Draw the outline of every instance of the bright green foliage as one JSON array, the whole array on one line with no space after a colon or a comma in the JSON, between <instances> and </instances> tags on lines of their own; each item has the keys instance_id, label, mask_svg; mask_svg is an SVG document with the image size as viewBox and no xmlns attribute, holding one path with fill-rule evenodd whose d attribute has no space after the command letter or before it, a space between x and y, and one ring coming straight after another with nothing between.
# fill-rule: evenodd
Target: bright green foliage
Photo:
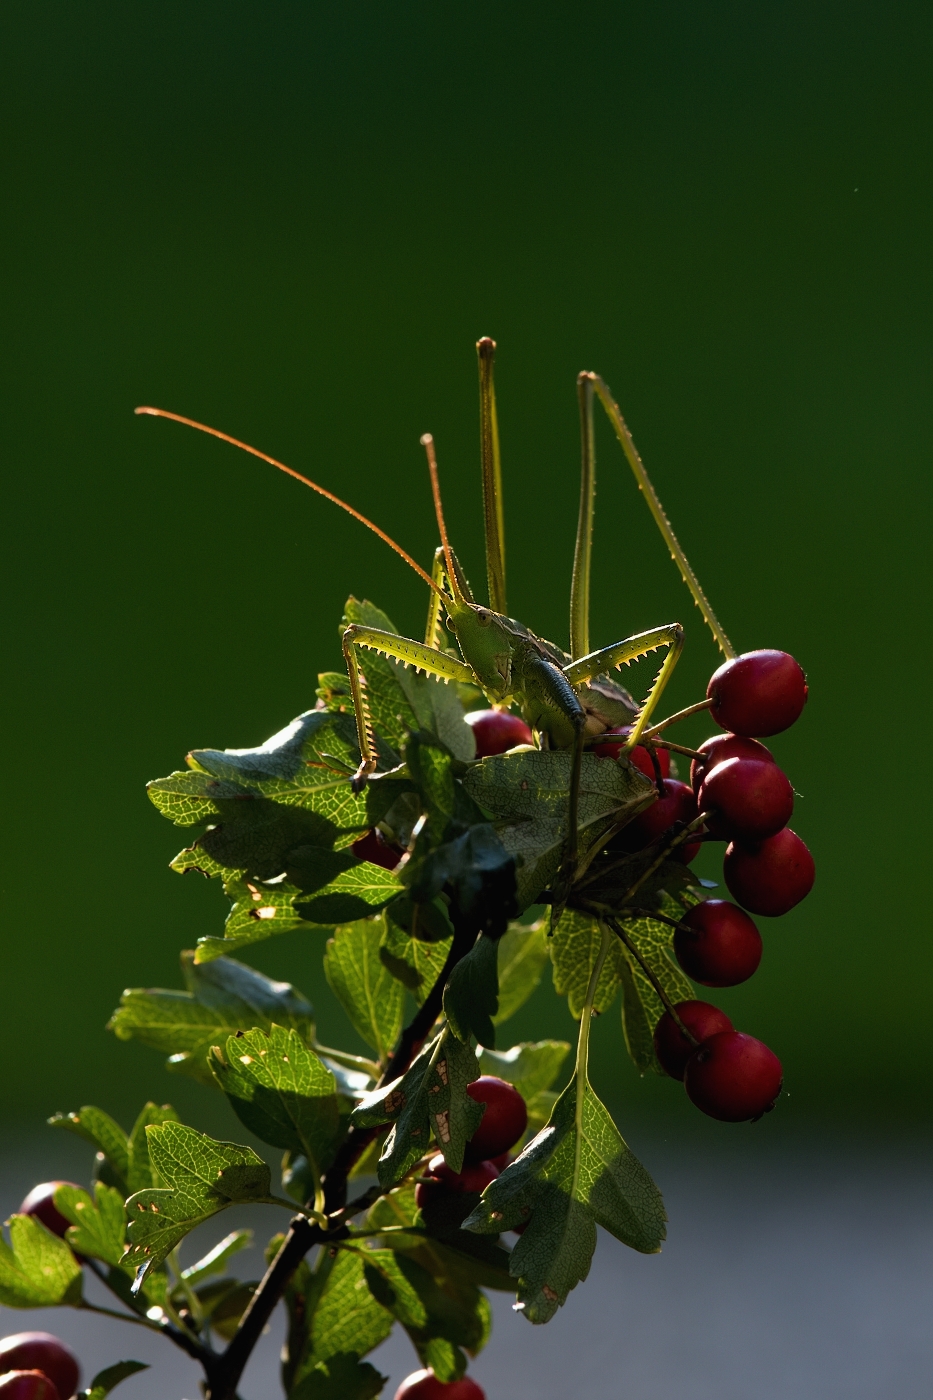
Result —
<instances>
[{"instance_id":1,"label":"bright green foliage","mask_svg":"<svg viewBox=\"0 0 933 1400\"><path fill-rule=\"evenodd\" d=\"M541 919L532 924L513 923L498 942L498 988L499 1008L493 1020L497 1026L514 1014L530 997L538 985L549 955L549 944L545 920Z\"/></svg>"},{"instance_id":2,"label":"bright green foliage","mask_svg":"<svg viewBox=\"0 0 933 1400\"><path fill-rule=\"evenodd\" d=\"M112 1118L101 1109L88 1105L75 1112L54 1115L48 1120L51 1127L62 1127L89 1141L96 1151L103 1153L115 1179L110 1183L125 1188L129 1169L129 1141L127 1135Z\"/></svg>"},{"instance_id":3,"label":"bright green foliage","mask_svg":"<svg viewBox=\"0 0 933 1400\"><path fill-rule=\"evenodd\" d=\"M90 1387L79 1392L79 1400L104 1400L119 1383L131 1376L149 1368L147 1364L129 1360L116 1363L98 1373L92 1381Z\"/></svg>"},{"instance_id":4,"label":"bright green foliage","mask_svg":"<svg viewBox=\"0 0 933 1400\"><path fill-rule=\"evenodd\" d=\"M140 1112L128 1138L128 1161L126 1195L160 1183L152 1165L147 1130L151 1126L178 1121L178 1115L170 1105L159 1106L149 1101Z\"/></svg>"},{"instance_id":5,"label":"bright green foliage","mask_svg":"<svg viewBox=\"0 0 933 1400\"><path fill-rule=\"evenodd\" d=\"M123 1263L145 1271L138 1276L138 1282L163 1261L181 1240L196 1226L233 1203L269 1200L271 1183L269 1167L250 1148L217 1141L177 1122L148 1129L151 1162L168 1189L148 1189L137 1193L127 1200L129 1246Z\"/></svg>"},{"instance_id":6,"label":"bright green foliage","mask_svg":"<svg viewBox=\"0 0 933 1400\"><path fill-rule=\"evenodd\" d=\"M98 1180L95 1184L95 1199L79 1187L66 1184L58 1187L55 1193L55 1205L64 1217L71 1222L66 1241L76 1252L116 1266L121 1262L125 1250L126 1212L122 1194Z\"/></svg>"},{"instance_id":7,"label":"bright green foliage","mask_svg":"<svg viewBox=\"0 0 933 1400\"><path fill-rule=\"evenodd\" d=\"M602 937L598 921L592 916L571 910L563 914L551 941L554 985L557 992L568 997L568 1009L576 1019L581 1015L591 974L598 958ZM597 986L593 1005L596 1012L605 1012L613 1001L621 981L623 960L621 943L614 939L604 963Z\"/></svg>"},{"instance_id":8,"label":"bright green foliage","mask_svg":"<svg viewBox=\"0 0 933 1400\"><path fill-rule=\"evenodd\" d=\"M141 988L125 990L109 1024L120 1040L135 1039L169 1056L169 1067L212 1087L215 1082L208 1064L208 1054L212 1045L223 1044L231 1033L256 1027L267 1031L273 1023L296 1029L305 1040L314 1040L314 1010L301 993L288 983L278 982L231 958L219 958L207 964L196 962L193 952L181 953L182 972L187 991Z\"/></svg>"},{"instance_id":9,"label":"bright green foliage","mask_svg":"<svg viewBox=\"0 0 933 1400\"><path fill-rule=\"evenodd\" d=\"M395 978L411 992L416 1002L421 1005L442 971L452 944L452 935L439 942L428 942L416 937L412 937L397 926L394 921L386 920L380 948L380 958Z\"/></svg>"},{"instance_id":10,"label":"bright green foliage","mask_svg":"<svg viewBox=\"0 0 933 1400\"><path fill-rule=\"evenodd\" d=\"M429 1151L432 1132L448 1165L457 1173L461 1170L466 1142L475 1131L482 1116L482 1109L466 1093L466 1085L478 1077L476 1058L470 1046L445 1031L421 1051L405 1075L365 1096L352 1115L352 1121L361 1128L392 1122L378 1165L379 1182L384 1188L391 1187L401 1180L416 1162Z\"/></svg>"},{"instance_id":11,"label":"bright green foliage","mask_svg":"<svg viewBox=\"0 0 933 1400\"><path fill-rule=\"evenodd\" d=\"M13 1308L25 1308L60 1305L64 1303L76 1304L82 1297L82 1278L81 1269L67 1243L52 1234L34 1217L16 1214L9 1221L9 1244L0 1235L0 1305Z\"/></svg>"},{"instance_id":12,"label":"bright green foliage","mask_svg":"<svg viewBox=\"0 0 933 1400\"><path fill-rule=\"evenodd\" d=\"M304 1155L318 1178L332 1158L339 1124L339 1108L334 1075L302 1041L296 1032L273 1025L269 1033L258 1030L241 1032L227 1040L223 1055L217 1047L211 1052L210 1066L241 1122L266 1143Z\"/></svg>"},{"instance_id":13,"label":"bright green foliage","mask_svg":"<svg viewBox=\"0 0 933 1400\"><path fill-rule=\"evenodd\" d=\"M597 1223L640 1253L658 1252L665 1235L665 1215L660 1194L649 1176L625 1144L607 1112L588 1084L579 1085L575 1077L557 1102L549 1124L485 1191L479 1204L464 1223L464 1228L492 1234L527 1222L527 1227L511 1254L510 1269L517 1282L518 1305L533 1323L548 1322L574 1286L587 1277L596 1241Z\"/></svg>"},{"instance_id":14,"label":"bright green foliage","mask_svg":"<svg viewBox=\"0 0 933 1400\"><path fill-rule=\"evenodd\" d=\"M478 1059L481 1074L495 1076L513 1084L527 1103L544 1091L549 1090L557 1077L571 1048L567 1041L545 1040L540 1042L518 1044L503 1052L484 1048Z\"/></svg>"},{"instance_id":15,"label":"bright green foliage","mask_svg":"<svg viewBox=\"0 0 933 1400\"><path fill-rule=\"evenodd\" d=\"M229 1260L237 1253L251 1244L254 1231L247 1229L239 1229L230 1233L197 1262L184 1270L182 1277L193 1286L208 1278L223 1273Z\"/></svg>"},{"instance_id":16,"label":"bright green foliage","mask_svg":"<svg viewBox=\"0 0 933 1400\"><path fill-rule=\"evenodd\" d=\"M498 1010L499 1001L498 997L497 942L482 934L467 955L460 960L452 971L444 993L443 1007L452 1031L461 1041L468 1042L473 1034L481 1045L491 1046L495 1045L495 1032L494 1019Z\"/></svg>"},{"instance_id":17,"label":"bright green foliage","mask_svg":"<svg viewBox=\"0 0 933 1400\"><path fill-rule=\"evenodd\" d=\"M324 969L328 981L358 1034L375 1050L380 1060L386 1062L401 1032L404 989L402 983L394 977L379 955L386 927L383 920L362 920L338 928L328 942L324 959Z\"/></svg>"},{"instance_id":18,"label":"bright green foliage","mask_svg":"<svg viewBox=\"0 0 933 1400\"><path fill-rule=\"evenodd\" d=\"M360 1365L360 1359L389 1335L394 1320L372 1295L366 1283L362 1256L354 1250L339 1250L335 1259L325 1252L318 1261L316 1276L304 1271L308 1287L303 1313L300 1343L289 1348L295 1358L290 1367L291 1379L287 1390L291 1400L360 1400L378 1394L384 1381L368 1364Z\"/></svg>"}]
</instances>

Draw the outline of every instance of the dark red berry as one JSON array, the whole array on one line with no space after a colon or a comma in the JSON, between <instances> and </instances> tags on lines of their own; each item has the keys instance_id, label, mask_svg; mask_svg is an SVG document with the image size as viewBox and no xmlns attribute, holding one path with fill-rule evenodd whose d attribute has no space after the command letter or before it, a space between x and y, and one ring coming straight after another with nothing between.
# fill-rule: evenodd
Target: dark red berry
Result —
<instances>
[{"instance_id":1,"label":"dark red berry","mask_svg":"<svg viewBox=\"0 0 933 1400\"><path fill-rule=\"evenodd\" d=\"M68 1181L54 1180L37 1185L28 1194L21 1204L18 1213L36 1217L52 1234L64 1239L67 1231L71 1226L72 1222L65 1218L54 1204L54 1193L61 1186L76 1185Z\"/></svg>"},{"instance_id":2,"label":"dark red berry","mask_svg":"<svg viewBox=\"0 0 933 1400\"><path fill-rule=\"evenodd\" d=\"M714 830L727 838L757 841L776 833L786 826L793 812L794 800L793 788L783 771L772 761L733 757L708 768L697 798L698 809L715 815Z\"/></svg>"},{"instance_id":3,"label":"dark red berry","mask_svg":"<svg viewBox=\"0 0 933 1400\"><path fill-rule=\"evenodd\" d=\"M60 1400L59 1392L53 1383L39 1370L25 1370L20 1369L7 1372L0 1377L0 1400Z\"/></svg>"},{"instance_id":4,"label":"dark red berry","mask_svg":"<svg viewBox=\"0 0 933 1400\"><path fill-rule=\"evenodd\" d=\"M675 1010L686 1028L694 1036L694 1041L689 1040L681 1031L669 1012L665 1012L657 1023L654 1034L654 1048L659 1062L666 1073L676 1079L682 1079L687 1062L696 1047L695 1041L701 1043L711 1036L732 1029L732 1022L719 1008L700 1000L685 1000L676 1005Z\"/></svg>"},{"instance_id":5,"label":"dark red berry","mask_svg":"<svg viewBox=\"0 0 933 1400\"><path fill-rule=\"evenodd\" d=\"M408 1376L401 1384L396 1392L394 1400L486 1400L485 1392L470 1376L464 1376L457 1380L445 1383L437 1379L431 1369L419 1371Z\"/></svg>"},{"instance_id":6,"label":"dark red berry","mask_svg":"<svg viewBox=\"0 0 933 1400\"><path fill-rule=\"evenodd\" d=\"M393 871L404 854L402 849L387 841L376 827L351 844L350 850L357 859L369 862Z\"/></svg>"},{"instance_id":7,"label":"dark red berry","mask_svg":"<svg viewBox=\"0 0 933 1400\"><path fill-rule=\"evenodd\" d=\"M743 736L732 734L720 734L707 739L698 748L702 758L693 760L691 764L690 777L694 791L698 792L706 772L716 764L735 757L758 759L765 762L775 762L768 748L756 740Z\"/></svg>"},{"instance_id":8,"label":"dark red berry","mask_svg":"<svg viewBox=\"0 0 933 1400\"><path fill-rule=\"evenodd\" d=\"M49 1379L57 1390L61 1400L70 1400L78 1388L80 1373L77 1359L69 1348L54 1335L40 1331L31 1331L12 1335L0 1340L0 1373L19 1370L25 1371L38 1370Z\"/></svg>"},{"instance_id":9,"label":"dark red berry","mask_svg":"<svg viewBox=\"0 0 933 1400\"><path fill-rule=\"evenodd\" d=\"M522 1096L514 1086L497 1077L484 1075L467 1085L467 1093L476 1102L485 1104L485 1111L479 1126L466 1147L470 1159L476 1161L497 1157L515 1145L527 1128L527 1108Z\"/></svg>"},{"instance_id":10,"label":"dark red berry","mask_svg":"<svg viewBox=\"0 0 933 1400\"><path fill-rule=\"evenodd\" d=\"M484 710L468 712L465 717L466 721L472 728L476 746L476 759L503 753L517 745L534 743L532 731L520 717L505 710Z\"/></svg>"},{"instance_id":11,"label":"dark red berry","mask_svg":"<svg viewBox=\"0 0 933 1400\"><path fill-rule=\"evenodd\" d=\"M622 840L625 848L632 851L639 850L665 833L676 822L689 823L697 817L696 798L691 788L686 784L675 779L667 778L662 781L664 796L642 811L623 829Z\"/></svg>"},{"instance_id":12,"label":"dark red berry","mask_svg":"<svg viewBox=\"0 0 933 1400\"><path fill-rule=\"evenodd\" d=\"M485 1160L473 1164L465 1163L462 1172L456 1173L446 1164L443 1154L437 1154L429 1161L424 1178L416 1184L415 1197L418 1208L423 1210L426 1205L444 1195L458 1195L468 1193L480 1193L499 1175L499 1170L492 1162Z\"/></svg>"},{"instance_id":13,"label":"dark red berry","mask_svg":"<svg viewBox=\"0 0 933 1400\"><path fill-rule=\"evenodd\" d=\"M626 755L631 763L653 782L656 778L655 768L649 750L642 745L638 745ZM592 752L599 757L619 758L623 745L619 742L600 742L593 747ZM663 748L656 748L655 752L659 763L662 778L669 777L671 764L670 751ZM631 733L632 726L622 726L606 730L606 735L616 734L627 736Z\"/></svg>"},{"instance_id":14,"label":"dark red berry","mask_svg":"<svg viewBox=\"0 0 933 1400\"><path fill-rule=\"evenodd\" d=\"M686 914L674 936L674 948L678 961L686 974L702 985L714 987L734 986L747 980L758 968L762 954L762 941L756 926L747 913L728 901L710 899L692 907Z\"/></svg>"},{"instance_id":15,"label":"dark red berry","mask_svg":"<svg viewBox=\"0 0 933 1400\"><path fill-rule=\"evenodd\" d=\"M725 852L723 872L726 885L736 900L752 913L770 917L782 916L803 899L811 890L815 877L814 861L805 843L789 828L784 829L758 843L748 845L733 841Z\"/></svg>"},{"instance_id":16,"label":"dark red berry","mask_svg":"<svg viewBox=\"0 0 933 1400\"><path fill-rule=\"evenodd\" d=\"M783 732L799 718L807 699L808 689L804 673L794 658L781 651L764 649L747 653L726 662L712 675L706 697L712 700L711 713L717 723L734 734L748 736L768 736Z\"/></svg>"},{"instance_id":17,"label":"dark red berry","mask_svg":"<svg viewBox=\"0 0 933 1400\"><path fill-rule=\"evenodd\" d=\"M735 1122L758 1118L772 1107L780 1092L783 1074L780 1061L764 1043L749 1035L731 1030L713 1036L705 1041L689 1059L684 1076L685 1088L692 1102L705 1113L722 1121Z\"/></svg>"}]
</instances>

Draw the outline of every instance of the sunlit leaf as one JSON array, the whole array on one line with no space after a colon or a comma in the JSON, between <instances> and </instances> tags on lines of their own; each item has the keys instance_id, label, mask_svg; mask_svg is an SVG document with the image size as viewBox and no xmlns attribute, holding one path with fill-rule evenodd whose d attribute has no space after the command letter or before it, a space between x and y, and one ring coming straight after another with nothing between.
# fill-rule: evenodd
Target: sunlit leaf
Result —
<instances>
[{"instance_id":1,"label":"sunlit leaf","mask_svg":"<svg viewBox=\"0 0 933 1400\"><path fill-rule=\"evenodd\" d=\"M387 1060L401 1032L404 994L403 987L380 958L380 950L385 934L385 919L360 920L337 928L333 938L328 941L324 959L324 969L328 981L358 1034L373 1048L382 1061Z\"/></svg>"},{"instance_id":2,"label":"sunlit leaf","mask_svg":"<svg viewBox=\"0 0 933 1400\"><path fill-rule=\"evenodd\" d=\"M0 1305L13 1308L28 1308L78 1303L82 1293L82 1271L69 1245L48 1231L35 1217L16 1214L8 1221L9 1243L0 1236Z\"/></svg>"}]
</instances>

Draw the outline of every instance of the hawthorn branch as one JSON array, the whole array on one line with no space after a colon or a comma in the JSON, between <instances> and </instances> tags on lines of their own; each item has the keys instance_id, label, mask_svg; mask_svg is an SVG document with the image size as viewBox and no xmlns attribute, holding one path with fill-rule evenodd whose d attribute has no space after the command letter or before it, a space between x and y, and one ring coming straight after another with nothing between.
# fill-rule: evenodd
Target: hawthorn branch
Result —
<instances>
[{"instance_id":1,"label":"hawthorn branch","mask_svg":"<svg viewBox=\"0 0 933 1400\"><path fill-rule=\"evenodd\" d=\"M244 1313L234 1337L221 1356L199 1355L207 1377L209 1400L236 1400L236 1387L255 1346L298 1265L314 1244L333 1244L350 1236L346 1220L351 1217L346 1205L347 1183L351 1169L380 1129L350 1128L324 1178L325 1210L334 1223L328 1230L303 1215L295 1215L281 1246ZM442 1010L443 990L454 966L471 948L479 931L451 909L455 935L444 965L421 1007L400 1036L399 1042L377 1086L382 1088L407 1070ZM368 1192L352 1204L360 1211L372 1202Z\"/></svg>"}]
</instances>

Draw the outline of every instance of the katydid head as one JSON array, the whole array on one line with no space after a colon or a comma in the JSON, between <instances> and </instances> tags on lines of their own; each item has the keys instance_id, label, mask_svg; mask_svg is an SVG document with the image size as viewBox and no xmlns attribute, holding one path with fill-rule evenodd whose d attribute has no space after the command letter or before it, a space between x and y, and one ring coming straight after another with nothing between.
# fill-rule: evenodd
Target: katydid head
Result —
<instances>
[{"instance_id":1,"label":"katydid head","mask_svg":"<svg viewBox=\"0 0 933 1400\"><path fill-rule=\"evenodd\" d=\"M512 685L512 645L515 634L514 627L510 620L486 607L473 603L453 599L446 604L450 628L456 637L464 659L474 672L481 687L492 699L501 700L511 693Z\"/></svg>"}]
</instances>

